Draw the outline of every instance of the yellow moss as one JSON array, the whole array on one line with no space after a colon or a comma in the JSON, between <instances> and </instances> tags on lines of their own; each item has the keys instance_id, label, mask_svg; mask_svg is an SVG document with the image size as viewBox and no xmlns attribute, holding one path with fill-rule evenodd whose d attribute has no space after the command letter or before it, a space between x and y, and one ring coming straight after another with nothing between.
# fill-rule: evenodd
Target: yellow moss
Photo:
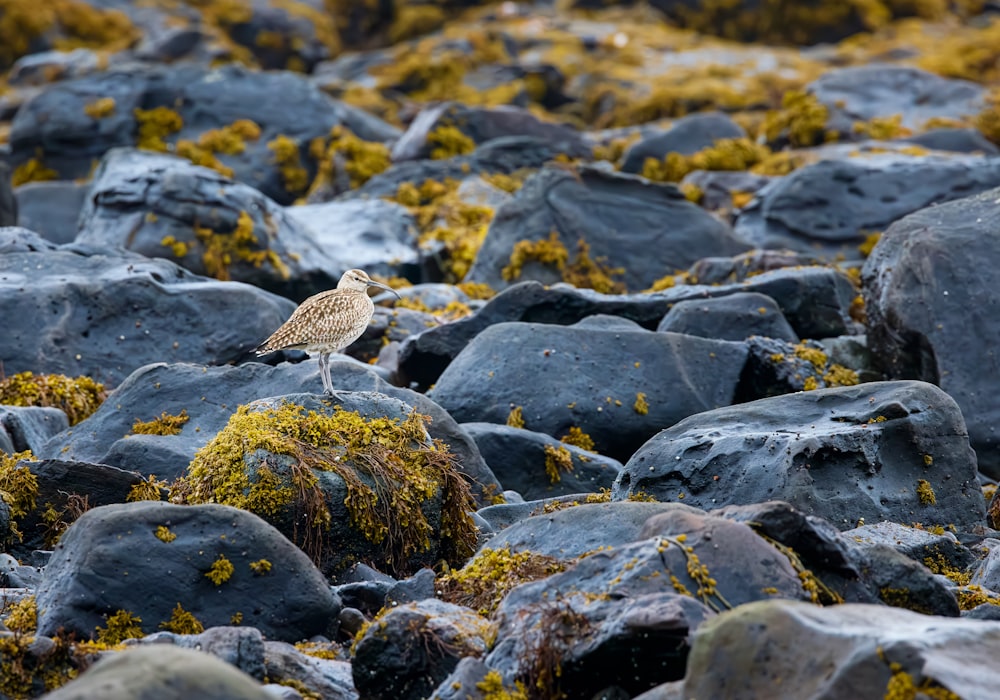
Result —
<instances>
[{"instance_id":1,"label":"yellow moss","mask_svg":"<svg viewBox=\"0 0 1000 700\"><path fill-rule=\"evenodd\" d=\"M19 634L28 634L36 631L38 611L35 596L31 595L3 608L3 622L9 630Z\"/></svg>"},{"instance_id":2,"label":"yellow moss","mask_svg":"<svg viewBox=\"0 0 1000 700\"><path fill-rule=\"evenodd\" d=\"M217 558L213 563L209 570L205 575L208 578L217 586L229 580L235 570L234 566L223 554L219 554Z\"/></svg>"},{"instance_id":3,"label":"yellow moss","mask_svg":"<svg viewBox=\"0 0 1000 700\"><path fill-rule=\"evenodd\" d=\"M168 527L161 525L156 528L154 535L159 539L165 543L170 543L176 539L177 535L171 531Z\"/></svg>"},{"instance_id":4,"label":"yellow moss","mask_svg":"<svg viewBox=\"0 0 1000 700\"><path fill-rule=\"evenodd\" d=\"M568 433L560 438L561 442L575 446L588 451L594 451L595 445L593 440L589 435L585 433L578 426L573 426L569 428Z\"/></svg>"},{"instance_id":5,"label":"yellow moss","mask_svg":"<svg viewBox=\"0 0 1000 700\"><path fill-rule=\"evenodd\" d=\"M11 184L15 187L31 182L56 180L59 176L58 172L45 166L39 158L31 158L14 169L11 178Z\"/></svg>"},{"instance_id":6,"label":"yellow moss","mask_svg":"<svg viewBox=\"0 0 1000 700\"><path fill-rule=\"evenodd\" d=\"M488 300L497 294L488 284L473 282L462 282L455 285L471 299L478 300Z\"/></svg>"},{"instance_id":7,"label":"yellow moss","mask_svg":"<svg viewBox=\"0 0 1000 700\"><path fill-rule=\"evenodd\" d=\"M962 700L961 696L957 695L929 677L925 678L918 686L912 676L904 671L900 663L893 662L888 665L892 674L886 688L883 700L917 700L917 698L927 698L931 700ZM884 656L879 651L884 661Z\"/></svg>"},{"instance_id":8,"label":"yellow moss","mask_svg":"<svg viewBox=\"0 0 1000 700\"><path fill-rule=\"evenodd\" d=\"M114 113L116 106L116 101L110 97L104 97L91 102L84 106L84 112L93 119L101 119L109 116Z\"/></svg>"},{"instance_id":9,"label":"yellow moss","mask_svg":"<svg viewBox=\"0 0 1000 700\"><path fill-rule=\"evenodd\" d=\"M179 259L183 258L188 254L190 247L187 242L180 241L171 235L166 235L160 242L162 246L170 248L174 257Z\"/></svg>"},{"instance_id":10,"label":"yellow moss","mask_svg":"<svg viewBox=\"0 0 1000 700\"><path fill-rule=\"evenodd\" d=\"M912 135L912 130L902 125L902 114L897 114L886 117L876 117L866 122L855 122L852 127L854 133L863 135L868 138L878 140L888 140L906 137Z\"/></svg>"},{"instance_id":11,"label":"yellow moss","mask_svg":"<svg viewBox=\"0 0 1000 700\"><path fill-rule=\"evenodd\" d=\"M175 415L170 415L163 411L160 416L149 421L141 421L139 418L135 419L132 427L132 434L167 435L175 435L180 434L182 430L182 426L188 422L190 417L183 408L179 414Z\"/></svg>"},{"instance_id":12,"label":"yellow moss","mask_svg":"<svg viewBox=\"0 0 1000 700\"><path fill-rule=\"evenodd\" d=\"M569 252L561 241L556 231L551 231L547 239L538 241L520 241L515 244L509 260L509 264L500 271L504 280L513 281L520 278L523 265L530 261L535 261L541 264L554 267L558 270L563 270L569 258Z\"/></svg>"},{"instance_id":13,"label":"yellow moss","mask_svg":"<svg viewBox=\"0 0 1000 700\"><path fill-rule=\"evenodd\" d=\"M165 138L183 129L183 120L180 114L173 110L163 106L147 110L137 108L133 110L137 125L137 148L161 152L167 152L168 148Z\"/></svg>"},{"instance_id":14,"label":"yellow moss","mask_svg":"<svg viewBox=\"0 0 1000 700\"><path fill-rule=\"evenodd\" d=\"M515 680L513 689L505 686L501 674L496 670L490 670L481 681L476 684L476 688L482 695L482 700L528 700L528 695L522 682Z\"/></svg>"},{"instance_id":15,"label":"yellow moss","mask_svg":"<svg viewBox=\"0 0 1000 700\"><path fill-rule=\"evenodd\" d=\"M513 174L497 173L489 173L481 174L481 179L496 188L511 194L516 193L522 186L528 174L527 172L519 171Z\"/></svg>"},{"instance_id":16,"label":"yellow moss","mask_svg":"<svg viewBox=\"0 0 1000 700\"><path fill-rule=\"evenodd\" d=\"M104 386L85 376L73 378L58 374L36 375L31 372L23 372L0 380L0 404L23 406L44 406L57 408L65 412L72 427L95 412L107 396Z\"/></svg>"},{"instance_id":17,"label":"yellow moss","mask_svg":"<svg viewBox=\"0 0 1000 700\"><path fill-rule=\"evenodd\" d=\"M433 147L430 155L432 159L446 159L456 156L471 153L476 147L475 142L457 127L452 125L441 125L429 133L427 137L429 144Z\"/></svg>"},{"instance_id":18,"label":"yellow moss","mask_svg":"<svg viewBox=\"0 0 1000 700\"><path fill-rule=\"evenodd\" d=\"M996 144L1000 145L1000 89L996 89L991 93L987 99L987 106L974 118L974 125L987 139Z\"/></svg>"},{"instance_id":19,"label":"yellow moss","mask_svg":"<svg viewBox=\"0 0 1000 700\"><path fill-rule=\"evenodd\" d=\"M439 577L435 587L441 599L477 610L483 615L491 615L509 591L520 584L544 578L567 569L568 562L528 551L512 553L509 546L498 550L486 548L481 551L461 569Z\"/></svg>"},{"instance_id":20,"label":"yellow moss","mask_svg":"<svg viewBox=\"0 0 1000 700\"><path fill-rule=\"evenodd\" d=\"M589 254L590 246L581 238L578 242L578 250L574 260L562 268L562 280L578 288L586 288L607 294L620 294L626 291L624 284L611 278L613 276L620 276L624 274L624 267L612 268L607 265L607 259L603 256L593 260Z\"/></svg>"},{"instance_id":21,"label":"yellow moss","mask_svg":"<svg viewBox=\"0 0 1000 700\"><path fill-rule=\"evenodd\" d=\"M215 156L213 152L187 139L179 139L175 146L175 154L188 160L194 164L211 169L228 178L234 177L234 170L225 165Z\"/></svg>"},{"instance_id":22,"label":"yellow moss","mask_svg":"<svg viewBox=\"0 0 1000 700\"><path fill-rule=\"evenodd\" d=\"M960 586L968 585L971 579L971 573L957 569L949 563L945 556L941 552L937 551L932 555L925 556L923 562L932 573L943 575Z\"/></svg>"},{"instance_id":23,"label":"yellow moss","mask_svg":"<svg viewBox=\"0 0 1000 700\"><path fill-rule=\"evenodd\" d=\"M809 391L816 390L819 386L818 380L813 376L808 376L803 382L803 391Z\"/></svg>"},{"instance_id":24,"label":"yellow moss","mask_svg":"<svg viewBox=\"0 0 1000 700\"><path fill-rule=\"evenodd\" d=\"M838 364L831 364L829 369L823 376L823 380L827 387L848 386L858 385L859 381L858 375L856 371Z\"/></svg>"},{"instance_id":25,"label":"yellow moss","mask_svg":"<svg viewBox=\"0 0 1000 700\"><path fill-rule=\"evenodd\" d=\"M162 500L161 493L161 489L166 489L168 485L166 481L156 479L155 475L151 474L143 481L137 483L132 486L126 499L127 502L148 501L158 501Z\"/></svg>"},{"instance_id":26,"label":"yellow moss","mask_svg":"<svg viewBox=\"0 0 1000 700\"><path fill-rule=\"evenodd\" d=\"M191 612L185 611L179 602L178 602L172 612L170 620L160 623L159 627L175 634L199 634L204 631L204 626Z\"/></svg>"},{"instance_id":27,"label":"yellow moss","mask_svg":"<svg viewBox=\"0 0 1000 700\"><path fill-rule=\"evenodd\" d=\"M636 413L640 415L648 415L649 406L647 400L646 394L642 392L637 393L633 408Z\"/></svg>"},{"instance_id":28,"label":"yellow moss","mask_svg":"<svg viewBox=\"0 0 1000 700\"><path fill-rule=\"evenodd\" d=\"M249 564L250 569L257 575L264 575L270 572L272 568L272 563L265 559L260 559Z\"/></svg>"},{"instance_id":29,"label":"yellow moss","mask_svg":"<svg viewBox=\"0 0 1000 700\"><path fill-rule=\"evenodd\" d=\"M520 406L514 406L510 411L506 420L506 425L511 427L520 428L525 428L525 422L523 416L523 408Z\"/></svg>"},{"instance_id":30,"label":"yellow moss","mask_svg":"<svg viewBox=\"0 0 1000 700\"><path fill-rule=\"evenodd\" d=\"M932 455L928 454L924 454L923 457L923 461L925 465L926 466L930 466L932 465L934 460L933 459Z\"/></svg>"},{"instance_id":31,"label":"yellow moss","mask_svg":"<svg viewBox=\"0 0 1000 700\"><path fill-rule=\"evenodd\" d=\"M811 363L817 371L823 371L826 367L828 356L820 349L811 347L803 343L795 344L795 356Z\"/></svg>"},{"instance_id":32,"label":"yellow moss","mask_svg":"<svg viewBox=\"0 0 1000 700\"><path fill-rule=\"evenodd\" d=\"M309 176L301 161L298 144L288 136L279 135L267 144L268 149L272 151L275 162L278 166L280 175L286 190L290 193L296 195L304 193L309 186Z\"/></svg>"},{"instance_id":33,"label":"yellow moss","mask_svg":"<svg viewBox=\"0 0 1000 700\"><path fill-rule=\"evenodd\" d=\"M927 480L921 479L917 483L917 489L916 489L919 501L923 505L936 505L936 495L930 483Z\"/></svg>"},{"instance_id":34,"label":"yellow moss","mask_svg":"<svg viewBox=\"0 0 1000 700\"><path fill-rule=\"evenodd\" d=\"M767 115L762 128L762 132L770 143L786 136L792 145L798 147L814 146L837 138L837 133L826 131L826 125L830 110L812 94L797 90L793 90L785 93L782 100L782 108Z\"/></svg>"},{"instance_id":35,"label":"yellow moss","mask_svg":"<svg viewBox=\"0 0 1000 700\"><path fill-rule=\"evenodd\" d=\"M403 420L363 417L358 413L337 408L328 416L290 403L263 411L252 411L241 405L223 430L196 454L186 476L172 486L172 499L189 503L221 503L249 510L265 518L298 509L306 511L305 526L294 539L315 559L331 516L317 485L319 472L333 471L344 480L347 494L344 503L353 525L373 544L382 544L387 563L402 570L409 556L430 549L433 527L421 508L429 498L443 498L440 534L449 558L469 556L476 541L476 527L467 513L473 508L469 486L454 465L454 458L438 442L426 447L425 417L413 412ZM246 457L260 450L289 457L295 462L282 473L265 464L248 471Z\"/></svg>"},{"instance_id":36,"label":"yellow moss","mask_svg":"<svg viewBox=\"0 0 1000 700\"><path fill-rule=\"evenodd\" d=\"M95 629L96 635L96 641L101 644L112 646L119 644L127 639L138 639L145 636L141 627L142 619L137 616L132 615L129 611L121 609L107 618L106 629L99 626Z\"/></svg>"},{"instance_id":37,"label":"yellow moss","mask_svg":"<svg viewBox=\"0 0 1000 700\"><path fill-rule=\"evenodd\" d=\"M396 6L396 16L388 30L388 39L390 44L394 45L411 38L425 34L437 29L444 23L446 16L444 8L431 4L402 4Z\"/></svg>"},{"instance_id":38,"label":"yellow moss","mask_svg":"<svg viewBox=\"0 0 1000 700\"><path fill-rule=\"evenodd\" d=\"M230 625L237 626L241 624L243 620L243 613L238 611L231 616Z\"/></svg>"},{"instance_id":39,"label":"yellow moss","mask_svg":"<svg viewBox=\"0 0 1000 700\"><path fill-rule=\"evenodd\" d=\"M310 187L310 192L319 190L333 181L337 168L342 167L347 175L352 188L360 187L372 177L387 170L391 164L390 150L384 143L365 141L343 126L334 126L327 139L317 138L310 143L309 153L313 160L319 164L316 175Z\"/></svg>"},{"instance_id":40,"label":"yellow moss","mask_svg":"<svg viewBox=\"0 0 1000 700\"><path fill-rule=\"evenodd\" d=\"M858 249L864 257L868 257L882 236L881 232L872 232L867 235L863 243L858 246Z\"/></svg>"},{"instance_id":41,"label":"yellow moss","mask_svg":"<svg viewBox=\"0 0 1000 700\"><path fill-rule=\"evenodd\" d=\"M747 138L719 139L715 144L689 156L673 152L668 153L662 161L647 157L643 167L642 175L652 180L678 182L687 174L696 170L719 171L737 171L746 170L761 163L772 154L770 149ZM700 193L690 200L696 202L700 199Z\"/></svg>"},{"instance_id":42,"label":"yellow moss","mask_svg":"<svg viewBox=\"0 0 1000 700\"><path fill-rule=\"evenodd\" d=\"M288 267L276 252L258 243L253 219L247 211L240 211L235 229L229 232L219 232L206 227L194 226L195 237L203 246L202 260L207 275L226 282L231 279L229 267L236 260L248 262L258 269L268 262L283 279L287 279L291 276Z\"/></svg>"},{"instance_id":43,"label":"yellow moss","mask_svg":"<svg viewBox=\"0 0 1000 700\"><path fill-rule=\"evenodd\" d=\"M7 504L10 515L10 523L11 537L20 542L23 536L17 527L17 522L36 509L36 500L39 490L37 479L28 466L18 466L19 461L35 461L32 451L24 451L8 455L0 452L0 498Z\"/></svg>"},{"instance_id":44,"label":"yellow moss","mask_svg":"<svg viewBox=\"0 0 1000 700\"><path fill-rule=\"evenodd\" d=\"M544 446L545 462L545 471L552 484L561 482L561 472L571 473L573 469L572 453L564 446L556 447L548 444Z\"/></svg>"}]
</instances>

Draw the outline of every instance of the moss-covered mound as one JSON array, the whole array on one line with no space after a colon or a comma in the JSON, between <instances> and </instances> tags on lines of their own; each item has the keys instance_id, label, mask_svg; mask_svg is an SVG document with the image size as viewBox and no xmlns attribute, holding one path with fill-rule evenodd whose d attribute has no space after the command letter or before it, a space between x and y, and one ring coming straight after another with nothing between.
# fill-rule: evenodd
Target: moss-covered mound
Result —
<instances>
[{"instance_id":1,"label":"moss-covered mound","mask_svg":"<svg viewBox=\"0 0 1000 700\"><path fill-rule=\"evenodd\" d=\"M469 485L457 470L454 458L441 443L430 441L425 430L426 416L400 409L397 416L368 415L315 401L315 409L293 403L242 405L222 431L194 457L186 475L172 486L172 500L187 503L220 503L246 509L268 520L311 556L324 573L335 574L359 560L400 576L443 559L451 563L462 563L471 553L476 541L476 529L468 514L473 508Z\"/></svg>"},{"instance_id":2,"label":"moss-covered mound","mask_svg":"<svg viewBox=\"0 0 1000 700\"><path fill-rule=\"evenodd\" d=\"M62 410L66 413L70 425L74 425L88 417L98 409L108 394L103 385L86 376L72 378L57 374L35 374L31 372L22 372L0 380L0 404L26 406L54 407Z\"/></svg>"}]
</instances>

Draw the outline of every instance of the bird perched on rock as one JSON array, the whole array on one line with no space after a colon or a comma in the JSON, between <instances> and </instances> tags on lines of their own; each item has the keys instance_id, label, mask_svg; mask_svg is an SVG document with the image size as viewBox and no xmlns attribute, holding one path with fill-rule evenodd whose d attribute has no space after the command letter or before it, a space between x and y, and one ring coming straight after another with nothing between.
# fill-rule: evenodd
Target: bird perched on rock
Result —
<instances>
[{"instance_id":1,"label":"bird perched on rock","mask_svg":"<svg viewBox=\"0 0 1000 700\"><path fill-rule=\"evenodd\" d=\"M332 353L341 351L357 340L364 332L374 314L374 305L367 292L369 287L376 287L393 293L399 298L399 294L389 286L372 280L367 273L359 269L350 269L343 274L336 289L326 291L307 298L293 313L290 318L255 350L258 355L284 349L300 349L312 353L319 353L319 362L325 394L335 394L330 373L329 358Z\"/></svg>"}]
</instances>

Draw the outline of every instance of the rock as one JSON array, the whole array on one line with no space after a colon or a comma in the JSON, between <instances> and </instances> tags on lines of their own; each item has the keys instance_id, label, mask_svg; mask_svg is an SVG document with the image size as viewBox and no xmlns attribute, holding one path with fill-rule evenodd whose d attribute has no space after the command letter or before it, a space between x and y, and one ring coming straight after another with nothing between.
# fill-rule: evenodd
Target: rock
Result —
<instances>
[{"instance_id":1,"label":"rock","mask_svg":"<svg viewBox=\"0 0 1000 700\"><path fill-rule=\"evenodd\" d=\"M423 109L393 146L391 155L394 162L440 157L435 154L436 149L441 149L444 156L461 154L451 152L457 145L450 144L447 133L447 129L457 129L456 139L466 138L476 146L498 138L509 136L532 137L551 144L557 149L563 149L568 153L574 153L584 150L584 144L580 134L569 126L541 121L527 110L507 105L486 108L466 106L456 102L443 102Z\"/></svg>"},{"instance_id":2,"label":"rock","mask_svg":"<svg viewBox=\"0 0 1000 700\"><path fill-rule=\"evenodd\" d=\"M155 502L140 502L105 506L88 510L63 535L50 561L37 594L40 634L51 634L61 627L84 638L94 635L96 628L112 624L106 618L123 609L140 618L142 631L149 633L170 621L178 604L206 626L228 625L235 619L260 630L267 638L295 642L328 630L335 622L340 606L324 579L305 554L264 521L250 513L221 505L184 506Z\"/></svg>"},{"instance_id":3,"label":"rock","mask_svg":"<svg viewBox=\"0 0 1000 700\"><path fill-rule=\"evenodd\" d=\"M772 182L757 192L754 199L740 212L735 225L735 234L761 248L786 248L833 258L839 254L853 260L862 257L858 248L868 233L880 231L902 217L932 204L965 197L1000 185L1000 158L959 155L910 156L889 154L876 154L852 159L824 160L804 167Z\"/></svg>"},{"instance_id":4,"label":"rock","mask_svg":"<svg viewBox=\"0 0 1000 700\"><path fill-rule=\"evenodd\" d=\"M412 215L402 205L377 199L367 200L359 199L289 207L284 211L305 228L330 262L332 271L345 271L356 267L363 269L371 275L413 277L418 277L420 263L416 245L416 224Z\"/></svg>"},{"instance_id":5,"label":"rock","mask_svg":"<svg viewBox=\"0 0 1000 700\"><path fill-rule=\"evenodd\" d=\"M813 340L795 344L761 336L747 338L748 358L742 374L734 403L740 403L802 391L857 384L862 379L853 362L857 358L848 358L853 363L846 366L835 363L822 344ZM875 380L882 378L877 375L866 379Z\"/></svg>"},{"instance_id":6,"label":"rock","mask_svg":"<svg viewBox=\"0 0 1000 700\"><path fill-rule=\"evenodd\" d=\"M683 117L674 122L670 128L644 137L632 144L625 153L623 162L620 168L621 172L641 174L647 158L662 160L667 154L672 152L684 155L691 155L714 144L717 140L742 138L746 136L746 132L726 115L720 112L702 112Z\"/></svg>"},{"instance_id":7,"label":"rock","mask_svg":"<svg viewBox=\"0 0 1000 700\"><path fill-rule=\"evenodd\" d=\"M79 220L77 243L126 249L150 257L166 257L194 273L220 279L242 281L300 301L316 292L335 287L341 273L354 266L339 268L344 259L329 256L309 229L264 195L250 187L178 157L138 150L116 149L107 154L96 172Z\"/></svg>"},{"instance_id":8,"label":"rock","mask_svg":"<svg viewBox=\"0 0 1000 700\"><path fill-rule=\"evenodd\" d=\"M905 142L914 144L931 150L948 151L963 153L980 153L986 155L1000 155L1000 148L985 138L982 132L973 128L937 128L904 139Z\"/></svg>"},{"instance_id":9,"label":"rock","mask_svg":"<svg viewBox=\"0 0 1000 700\"><path fill-rule=\"evenodd\" d=\"M571 168L548 166L529 178L511 201L498 209L466 280L485 283L502 290L518 279L535 279L547 283L577 278L578 286L606 286L645 290L666 273L684 269L702 257L737 254L749 248L725 225L684 198L677 188L591 166ZM514 250L522 250L523 259L519 260Z\"/></svg>"},{"instance_id":10,"label":"rock","mask_svg":"<svg viewBox=\"0 0 1000 700\"><path fill-rule=\"evenodd\" d=\"M69 427L67 416L63 411L55 408L0 405L0 434L5 434L10 443L11 448L8 452L18 452L30 450L34 453L40 451L44 443L54 435Z\"/></svg>"},{"instance_id":11,"label":"rock","mask_svg":"<svg viewBox=\"0 0 1000 700\"><path fill-rule=\"evenodd\" d=\"M663 426L672 424L693 413L730 403L746 358L744 345L677 334L576 328L539 323L499 323L484 330L452 361L428 395L460 422L505 423L512 410L521 407L525 428L560 438L582 431L591 438L593 450L623 460Z\"/></svg>"},{"instance_id":12,"label":"rock","mask_svg":"<svg viewBox=\"0 0 1000 700\"><path fill-rule=\"evenodd\" d=\"M795 269L778 269L748 278L746 282L717 286L677 286L652 294L607 295L563 285L547 286L537 282L523 282L501 292L472 316L427 330L405 341L400 349L399 370L402 381L415 382L418 387L427 388L437 380L448 365L476 335L492 325L508 321L527 321L566 325L572 324L595 314L618 315L652 330L675 303L688 299L703 299L741 292L759 292L774 299L793 328L801 337L818 338L842 335L856 325L850 316L858 292L847 277L833 269L824 267L807 267Z\"/></svg>"},{"instance_id":13,"label":"rock","mask_svg":"<svg viewBox=\"0 0 1000 700\"><path fill-rule=\"evenodd\" d=\"M263 681L267 675L265 669L265 642L260 630L253 627L220 626L209 628L198 634L182 634L166 631L155 632L142 638L128 641L128 645L140 648L148 646L192 649L206 653L222 660L258 681Z\"/></svg>"},{"instance_id":14,"label":"rock","mask_svg":"<svg viewBox=\"0 0 1000 700\"><path fill-rule=\"evenodd\" d=\"M734 200L738 197L755 194L774 179L769 176L758 175L747 171L716 171L696 170L684 176L679 186L686 191L693 187L700 193L698 204L709 211L718 212L731 212L739 209ZM762 253L757 250L742 254L748 256ZM725 219L729 222L732 217Z\"/></svg>"},{"instance_id":15,"label":"rock","mask_svg":"<svg viewBox=\"0 0 1000 700\"><path fill-rule=\"evenodd\" d=\"M617 480L611 496L618 500L640 491L663 501L683 496L685 504L707 508L783 499L807 514L823 517L842 530L853 528L859 519L950 525L964 531L985 525L985 508L976 476L975 460L958 406L944 392L924 382L898 381L812 391L764 399L697 414L659 433L632 456Z\"/></svg>"},{"instance_id":16,"label":"rock","mask_svg":"<svg viewBox=\"0 0 1000 700\"><path fill-rule=\"evenodd\" d=\"M18 221L18 202L11 187L11 171L9 166L0 159L0 227L15 226Z\"/></svg>"},{"instance_id":17,"label":"rock","mask_svg":"<svg viewBox=\"0 0 1000 700\"><path fill-rule=\"evenodd\" d=\"M170 262L112 250L75 247L59 248L21 229L0 229L0 316L7 320L7 332L0 335L0 357L4 357L4 371L10 374L24 371L88 376L113 387L138 367L159 360L221 364L233 361L263 340L270 328L277 328L295 307L292 302L246 284L215 282L192 274Z\"/></svg>"},{"instance_id":18,"label":"rock","mask_svg":"<svg viewBox=\"0 0 1000 700\"><path fill-rule=\"evenodd\" d=\"M289 686L302 688L317 695L325 700L356 700L358 695L354 688L351 665L348 661L321 657L304 653L297 647L284 642L269 641L264 644L266 650L265 663L266 678L280 683L285 687ZM329 649L321 646L319 652L327 654L331 653Z\"/></svg>"},{"instance_id":19,"label":"rock","mask_svg":"<svg viewBox=\"0 0 1000 700\"><path fill-rule=\"evenodd\" d=\"M69 51L55 50L38 52L23 56L16 61L9 71L8 85L20 87L30 86L41 87L57 81L83 77L101 70L101 59L96 51L80 48Z\"/></svg>"},{"instance_id":20,"label":"rock","mask_svg":"<svg viewBox=\"0 0 1000 700\"><path fill-rule=\"evenodd\" d=\"M798 343L799 338L782 314L775 301L766 295L748 292L701 300L685 300L674 305L657 327L657 332L674 332L721 340L741 341L755 335Z\"/></svg>"},{"instance_id":21,"label":"rock","mask_svg":"<svg viewBox=\"0 0 1000 700\"><path fill-rule=\"evenodd\" d=\"M434 599L430 599L392 609L372 623L355 645L352 666L354 683L361 697L373 699L416 700L428 697L431 691L454 670L460 658L470 656L482 656L488 649L488 640L492 635L491 623L472 610Z\"/></svg>"},{"instance_id":22,"label":"rock","mask_svg":"<svg viewBox=\"0 0 1000 700\"><path fill-rule=\"evenodd\" d=\"M512 683L504 685L502 678L493 677L489 680L485 679L490 670L482 660L478 658L468 656L461 659L450 674L441 682L431 696L432 700L487 700L487 693L502 691L513 693L517 691L517 686Z\"/></svg>"},{"instance_id":23,"label":"rock","mask_svg":"<svg viewBox=\"0 0 1000 700\"><path fill-rule=\"evenodd\" d=\"M1000 593L1000 541L994 538L986 538L980 548L985 550L985 556L974 569L969 583L981 586L991 591Z\"/></svg>"},{"instance_id":24,"label":"rock","mask_svg":"<svg viewBox=\"0 0 1000 700\"><path fill-rule=\"evenodd\" d=\"M879 606L851 604L822 608L785 599L752 603L709 620L695 633L685 680L684 698L726 697L735 700L758 698L773 692L776 677L784 687L795 688L797 697L859 698L874 700L897 691L909 694L914 688L934 688L966 698L988 698L1000 681L989 650L1000 641L1000 623L944 619ZM817 675L816 668L827 670Z\"/></svg>"},{"instance_id":25,"label":"rock","mask_svg":"<svg viewBox=\"0 0 1000 700\"><path fill-rule=\"evenodd\" d=\"M254 362L238 366L210 367L186 364L156 364L143 367L127 378L88 420L55 437L39 452L38 456L94 462L136 470L145 475L154 474L162 479L173 479L182 474L198 451L222 429L239 406L265 397L321 390L317 362L294 364L286 363L273 367ZM391 386L370 369L354 361L333 359L330 366L335 385L343 391L375 392L398 398L432 419L427 429L432 438L441 440L458 459L462 471L476 484L476 498L489 502L485 492L501 490L471 437L436 403L416 392ZM188 417L177 434L134 434L135 420L150 421L162 415L178 416L183 413Z\"/></svg>"},{"instance_id":26,"label":"rock","mask_svg":"<svg viewBox=\"0 0 1000 700\"><path fill-rule=\"evenodd\" d=\"M947 78L922 70L906 66L874 63L868 65L854 66L827 71L808 86L808 91L830 110L827 127L849 138L854 122L896 116L900 117L902 126L915 130L923 128L926 122L932 119L946 119L961 120L977 114L984 108L984 88L970 81Z\"/></svg>"},{"instance_id":27,"label":"rock","mask_svg":"<svg viewBox=\"0 0 1000 700\"><path fill-rule=\"evenodd\" d=\"M733 257L715 257L703 258L692 265L687 272L691 279L700 285L711 285L730 284L736 282L745 282L752 283L754 277L763 273L784 268L794 268L820 265L821 261L813 256L788 250L755 249ZM707 175L722 174L705 171L697 171L691 175L702 173Z\"/></svg>"},{"instance_id":28,"label":"rock","mask_svg":"<svg viewBox=\"0 0 1000 700\"><path fill-rule=\"evenodd\" d=\"M397 345L409 337L420 333L430 327L439 326L442 320L432 313L406 308L390 308L376 305L373 317L361 337L343 353L366 364L379 358L391 345ZM385 365L379 359L378 366L388 370L388 377L392 380L394 372L392 368ZM404 299L408 296L401 294Z\"/></svg>"},{"instance_id":29,"label":"rock","mask_svg":"<svg viewBox=\"0 0 1000 700\"><path fill-rule=\"evenodd\" d=\"M86 197L88 186L74 181L44 181L26 183L15 190L20 223L23 227L36 232L46 239L57 244L71 243L77 235L77 222Z\"/></svg>"},{"instance_id":30,"label":"rock","mask_svg":"<svg viewBox=\"0 0 1000 700\"><path fill-rule=\"evenodd\" d=\"M333 126L344 125L362 139L382 141L398 136L398 131L375 117L328 97L297 73L275 71L251 71L235 63L214 69L181 64L168 66L122 68L59 83L45 90L19 110L12 126L10 138L13 166L37 157L63 180L86 176L96 160L112 147L136 145L188 153L194 158L230 169L234 177L282 204L289 204L304 189L315 163L307 152L310 139L327 136ZM218 135L216 131L248 118L261 128L257 138L237 138L240 146L209 146ZM287 137L298 153L284 165L304 168L305 182L285 177L270 145L280 136ZM114 100L112 112L92 117L84 108L108 97ZM173 111L180 118L172 126L169 120L155 118L155 108ZM144 137L135 110L146 110ZM256 132L242 130L251 136Z\"/></svg>"},{"instance_id":31,"label":"rock","mask_svg":"<svg viewBox=\"0 0 1000 700\"><path fill-rule=\"evenodd\" d=\"M18 588L33 591L40 583L42 576L42 569L33 566L21 565L16 558L8 554L0 554L0 589L11 589ZM2 531L6 532L6 527L0 527Z\"/></svg>"},{"instance_id":32,"label":"rock","mask_svg":"<svg viewBox=\"0 0 1000 700\"><path fill-rule=\"evenodd\" d=\"M188 700L193 697L212 698L216 700L274 700L254 679L209 654L170 646L142 647L115 653L101 660L85 673L66 685L45 695L48 700L87 700L96 696L112 700L132 700L136 698L156 698L164 700Z\"/></svg>"},{"instance_id":33,"label":"rock","mask_svg":"<svg viewBox=\"0 0 1000 700\"><path fill-rule=\"evenodd\" d=\"M1000 435L997 431L1000 408L993 399L995 376L983 369L992 366L995 344L1000 341L1000 326L995 325L986 311L998 304L995 263L1000 262L1000 241L991 232L1000 227L1000 188L971 197L925 209L900 220L885 231L862 270L862 284L867 315L868 344L876 360L890 378L917 378L940 385L958 404L963 413L981 473L994 477L1000 476ZM966 342L955 342L955 338L964 338L972 328L975 334Z\"/></svg>"},{"instance_id":34,"label":"rock","mask_svg":"<svg viewBox=\"0 0 1000 700\"><path fill-rule=\"evenodd\" d=\"M868 524L844 532L843 536L863 545L885 545L926 566L935 573L958 575L964 574L975 562L975 555L957 540L954 534L947 530L939 534L888 521Z\"/></svg>"},{"instance_id":35,"label":"rock","mask_svg":"<svg viewBox=\"0 0 1000 700\"><path fill-rule=\"evenodd\" d=\"M490 423L466 423L461 426L474 440L490 469L504 488L516 491L529 500L548 496L596 492L611 486L621 467L620 462L570 445L566 445L543 433Z\"/></svg>"}]
</instances>

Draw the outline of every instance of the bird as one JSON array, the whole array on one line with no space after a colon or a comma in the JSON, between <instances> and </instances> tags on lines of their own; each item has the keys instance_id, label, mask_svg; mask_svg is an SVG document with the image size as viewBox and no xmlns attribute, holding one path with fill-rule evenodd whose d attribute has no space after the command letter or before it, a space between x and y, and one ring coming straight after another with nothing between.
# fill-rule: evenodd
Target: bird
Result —
<instances>
[{"instance_id":1,"label":"bird","mask_svg":"<svg viewBox=\"0 0 1000 700\"><path fill-rule=\"evenodd\" d=\"M360 269L349 269L342 275L336 288L319 293L308 298L299 305L286 322L279 327L271 336L256 348L256 354L260 355L283 349L300 349L310 353L319 353L319 363L325 394L336 396L330 373L329 360L331 354L347 348L363 334L374 314L374 304L366 291L371 287L383 289L401 298L399 294L389 286L371 279L367 273Z\"/></svg>"}]
</instances>

